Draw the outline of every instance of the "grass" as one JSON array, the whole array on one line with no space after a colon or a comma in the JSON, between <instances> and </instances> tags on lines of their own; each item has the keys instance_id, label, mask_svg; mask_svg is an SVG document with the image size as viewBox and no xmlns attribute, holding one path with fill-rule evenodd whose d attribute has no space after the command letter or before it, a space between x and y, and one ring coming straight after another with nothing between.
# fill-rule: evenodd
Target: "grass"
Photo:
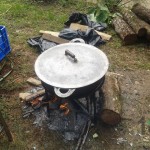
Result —
<instances>
[{"instance_id":1,"label":"grass","mask_svg":"<svg viewBox=\"0 0 150 150\"><path fill-rule=\"evenodd\" d=\"M8 31L12 50L11 54L9 54L9 58L14 61L14 69L10 76L7 79L0 83L0 108L3 112L12 133L14 137L14 143L8 143L6 138L3 138L0 142L0 149L5 150L16 150L31 149L35 145L41 149L44 149L45 145L39 144L46 139L49 143L48 147L49 146L54 147L51 149L57 149L54 144L55 141L56 145L61 145L61 142L47 133L40 133L43 132L38 130L32 125L32 121L26 120L21 119L21 106L22 104L18 98L19 92L25 91L28 86L26 82L27 78L35 76L34 69L34 63L36 59L39 54L36 49L29 47L27 43L27 39L34 36L39 35L39 30L43 29L44 30L61 31L64 27L64 23L68 18L71 13L76 12L81 12L86 13L89 5L83 1L72 1L68 4L63 4L59 1L52 1L46 4L39 2L33 2L30 0L0 0L0 24L5 25ZM139 44L132 46L122 46L121 41L112 29L110 28L107 32L113 35L112 40L106 44L100 47L108 56L110 62L110 66L109 70L113 71L129 69L133 70L136 69L143 69L147 70L150 69L150 65L149 58L150 58L149 47L144 44ZM27 134L26 131L31 131Z\"/></svg>"}]
</instances>

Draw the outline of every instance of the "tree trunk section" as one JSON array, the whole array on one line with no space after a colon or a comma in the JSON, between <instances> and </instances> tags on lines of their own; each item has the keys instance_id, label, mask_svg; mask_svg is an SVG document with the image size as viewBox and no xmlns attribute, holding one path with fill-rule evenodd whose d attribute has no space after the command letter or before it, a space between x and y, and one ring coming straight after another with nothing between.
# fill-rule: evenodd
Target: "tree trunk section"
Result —
<instances>
[{"instance_id":1,"label":"tree trunk section","mask_svg":"<svg viewBox=\"0 0 150 150\"><path fill-rule=\"evenodd\" d=\"M116 32L120 37L123 41L124 44L127 45L134 44L137 40L137 36L136 34L132 29L121 17L117 16L117 17L113 19L112 23L114 27Z\"/></svg>"},{"instance_id":2,"label":"tree trunk section","mask_svg":"<svg viewBox=\"0 0 150 150\"><path fill-rule=\"evenodd\" d=\"M130 10L125 9L121 8L120 11L123 16L124 20L128 23L136 34L140 37L146 37L147 33L147 29L144 27L147 26L147 23L140 19Z\"/></svg>"},{"instance_id":3,"label":"tree trunk section","mask_svg":"<svg viewBox=\"0 0 150 150\"><path fill-rule=\"evenodd\" d=\"M150 9L147 8L143 6L138 3L136 4L132 7L132 11L140 18L150 24Z\"/></svg>"},{"instance_id":4,"label":"tree trunk section","mask_svg":"<svg viewBox=\"0 0 150 150\"><path fill-rule=\"evenodd\" d=\"M105 77L105 81L103 86L102 89L104 93L104 104L102 112L100 114L100 118L105 124L112 125L118 125L116 124L120 123L121 119L121 111L122 111L120 95L120 89L118 83L117 76L112 73L107 73Z\"/></svg>"}]
</instances>

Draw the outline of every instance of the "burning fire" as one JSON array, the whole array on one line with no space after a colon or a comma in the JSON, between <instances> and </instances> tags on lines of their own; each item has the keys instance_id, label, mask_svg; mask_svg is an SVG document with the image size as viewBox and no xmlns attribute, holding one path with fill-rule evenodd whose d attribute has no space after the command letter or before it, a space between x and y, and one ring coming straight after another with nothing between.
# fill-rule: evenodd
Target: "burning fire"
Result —
<instances>
[{"instance_id":1,"label":"burning fire","mask_svg":"<svg viewBox=\"0 0 150 150\"><path fill-rule=\"evenodd\" d=\"M64 110L64 114L67 115L70 111L68 107L68 103L63 103L65 104L61 104L60 107L61 110Z\"/></svg>"}]
</instances>

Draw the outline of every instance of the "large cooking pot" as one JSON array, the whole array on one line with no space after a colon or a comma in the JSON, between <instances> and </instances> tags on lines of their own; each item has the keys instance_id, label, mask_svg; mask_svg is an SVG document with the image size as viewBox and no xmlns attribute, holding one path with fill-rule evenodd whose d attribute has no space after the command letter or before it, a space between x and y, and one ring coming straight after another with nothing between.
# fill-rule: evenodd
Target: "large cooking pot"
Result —
<instances>
[{"instance_id":1,"label":"large cooking pot","mask_svg":"<svg viewBox=\"0 0 150 150\"><path fill-rule=\"evenodd\" d=\"M95 89L96 88L103 82L104 76L108 69L108 61L107 57L102 51L95 47L87 44L81 43L69 43L65 44L61 44L57 46L51 48L41 54L37 59L35 63L35 71L37 75L46 85L51 87L50 89L58 96L63 98L68 97L72 95L82 95L82 92L88 92Z\"/></svg>"}]
</instances>

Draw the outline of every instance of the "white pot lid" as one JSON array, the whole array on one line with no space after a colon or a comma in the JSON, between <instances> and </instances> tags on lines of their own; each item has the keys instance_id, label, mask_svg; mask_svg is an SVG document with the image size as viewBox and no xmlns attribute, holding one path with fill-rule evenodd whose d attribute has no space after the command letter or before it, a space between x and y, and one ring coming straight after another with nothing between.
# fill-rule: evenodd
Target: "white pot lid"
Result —
<instances>
[{"instance_id":1,"label":"white pot lid","mask_svg":"<svg viewBox=\"0 0 150 150\"><path fill-rule=\"evenodd\" d=\"M61 44L51 48L42 53L37 59L35 63L35 71L38 77L44 82L52 86L57 87L70 89L71 88L78 88L86 86L91 84L97 81L102 78L105 74L107 72L109 63L106 55L102 51L95 47L87 44L79 43L69 43L65 44ZM64 55L66 50L68 50L75 55L75 59L78 61L74 61L74 59L68 55Z\"/></svg>"}]
</instances>

